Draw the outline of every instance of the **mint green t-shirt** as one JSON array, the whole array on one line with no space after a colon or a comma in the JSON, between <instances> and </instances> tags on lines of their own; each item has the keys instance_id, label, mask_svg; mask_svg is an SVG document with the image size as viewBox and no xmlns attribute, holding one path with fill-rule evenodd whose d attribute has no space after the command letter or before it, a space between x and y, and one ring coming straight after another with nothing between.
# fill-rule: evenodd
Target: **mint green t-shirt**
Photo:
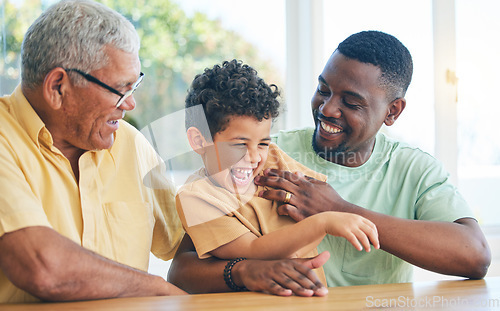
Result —
<instances>
[{"instance_id":1,"label":"mint green t-shirt","mask_svg":"<svg viewBox=\"0 0 500 311\"><path fill-rule=\"evenodd\" d=\"M452 222L458 219L468 217L473 218L473 214L463 198L449 180L449 174L445 171L440 162L430 155L418 149L390 139L381 133L377 134L374 150L368 161L359 167L346 167L329 162L316 155L311 146L313 132L312 128L280 132L273 138L279 147L297 161L318 172L327 175L329 184L347 201L373 211L406 219L426 220ZM346 239L327 235L318 247L318 251L328 250L332 254L329 260L324 266L328 286L341 286L373 284L411 282L413 275L412 265L382 250L372 249L369 253L356 250Z\"/></svg>"}]
</instances>

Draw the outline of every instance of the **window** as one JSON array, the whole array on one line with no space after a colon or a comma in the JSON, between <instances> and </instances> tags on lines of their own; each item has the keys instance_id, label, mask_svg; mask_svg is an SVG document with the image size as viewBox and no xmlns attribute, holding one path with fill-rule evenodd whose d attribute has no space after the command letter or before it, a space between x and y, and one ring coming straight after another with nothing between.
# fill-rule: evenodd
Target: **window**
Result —
<instances>
[{"instance_id":1,"label":"window","mask_svg":"<svg viewBox=\"0 0 500 311\"><path fill-rule=\"evenodd\" d=\"M500 2L493 0L481 0L472 2L465 0L456 0L457 47L458 104L458 173L460 189L470 204L482 225L500 225L500 204L496 195L500 185L500 140L497 136L497 125L500 108L496 91L500 83L498 55L500 48L500 42L495 34L495 30L500 28Z\"/></svg>"},{"instance_id":2,"label":"window","mask_svg":"<svg viewBox=\"0 0 500 311\"><path fill-rule=\"evenodd\" d=\"M367 0L339 1L324 0L324 49L323 53L325 62L336 48L338 44L350 35L365 30L379 30L395 36L408 48L413 58L414 68L413 78L406 95L407 104L403 113L393 126L385 128L390 136L399 138L428 152L433 152L434 140L434 119L433 72L432 1L410 1L388 0L373 1Z\"/></svg>"},{"instance_id":3,"label":"window","mask_svg":"<svg viewBox=\"0 0 500 311\"><path fill-rule=\"evenodd\" d=\"M457 146L458 154L451 154L456 159L440 158L443 162L458 162L457 172L450 172L458 176L457 185L473 209L482 226L500 225L500 206L494 196L495 190L500 188L500 139L495 139L495 118L500 112L500 108L493 94L500 81L497 73L500 69L496 57L500 44L491 34L492 29L500 28L500 22L497 17L500 12L500 4L493 0L483 0L473 3L466 0L456 0L456 62L458 81L458 126L447 131L457 131L458 137ZM414 65L414 75L406 96L407 104L405 111L394 125L384 129L388 134L418 147L432 154L436 154L435 144L453 146L454 142L440 141L436 134L435 122L442 123L441 116L435 115L433 40L433 1L405 1L391 0L371 1L367 0L341 1L323 0L323 7L323 52L324 63L338 44L350 34L364 30L380 30L394 35L406 45L412 54Z\"/></svg>"}]
</instances>

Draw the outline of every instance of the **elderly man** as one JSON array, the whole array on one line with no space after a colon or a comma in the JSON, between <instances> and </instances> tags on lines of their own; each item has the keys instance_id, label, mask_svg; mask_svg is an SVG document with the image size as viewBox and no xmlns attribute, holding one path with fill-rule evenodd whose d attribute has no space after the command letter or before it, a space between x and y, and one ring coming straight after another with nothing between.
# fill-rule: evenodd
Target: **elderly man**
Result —
<instances>
[{"instance_id":1,"label":"elderly man","mask_svg":"<svg viewBox=\"0 0 500 311\"><path fill-rule=\"evenodd\" d=\"M358 251L343 240L333 236L326 236L317 249L330 252L332 258L325 263L327 256L321 255L309 261L287 260L269 262L239 259L235 261L197 260L190 239L186 236L173 262L168 279L189 292L226 291L230 289L224 282L253 290L260 290L282 295L324 295L324 289L309 269L323 264L328 286L337 286L405 282L412 281L412 264L435 272L472 278L483 278L491 261L488 245L466 202L451 183L447 173L436 159L418 149L393 140L378 132L383 125L392 126L406 106L405 94L411 80L413 67L410 53L402 43L393 36L377 31L367 31L352 35L341 43L329 59L318 79L318 85L311 102L315 128L280 132L275 138L276 143L293 158L312 169L328 176L328 183L281 171L270 171L256 179L256 183L270 188L260 194L264 198L284 202L277 211L282 215L288 215L297 221L324 211L339 211L358 214L369 219L377 226L381 248L367 253ZM234 278L228 282L227 274ZM196 276L192 271L196 266Z\"/></svg>"},{"instance_id":2,"label":"elderly man","mask_svg":"<svg viewBox=\"0 0 500 311\"><path fill-rule=\"evenodd\" d=\"M22 82L11 95L0 98L0 302L23 302L41 300L76 300L117 297L179 294L185 293L160 277L147 274L150 251L165 260L172 257L183 234L175 209L173 187L158 174L147 174L161 162L153 149L134 128L122 120L125 112L134 109L136 104L132 95L143 79L138 55L139 38L132 24L119 14L100 4L89 1L62 1L47 9L29 28L22 45ZM144 179L147 175L147 183L162 183L146 188Z\"/></svg>"}]
</instances>

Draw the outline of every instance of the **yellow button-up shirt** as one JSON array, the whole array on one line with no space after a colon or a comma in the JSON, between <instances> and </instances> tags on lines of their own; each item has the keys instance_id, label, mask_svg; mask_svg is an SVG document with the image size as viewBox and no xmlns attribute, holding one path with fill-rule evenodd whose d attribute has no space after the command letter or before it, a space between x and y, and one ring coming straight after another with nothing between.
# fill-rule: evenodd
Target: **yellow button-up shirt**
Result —
<instances>
[{"instance_id":1,"label":"yellow button-up shirt","mask_svg":"<svg viewBox=\"0 0 500 311\"><path fill-rule=\"evenodd\" d=\"M89 151L83 154L79 160L80 180L76 180L69 161L53 144L52 137L18 86L12 95L0 98L0 235L30 226L47 226L82 246L112 260L146 271L148 267L150 251L164 260L172 258L183 234L182 228L175 209L175 188L160 174L151 174L162 167L159 158L152 147L141 134L126 122L120 121L113 146L109 150ZM0 302L13 302L32 301L36 299L13 285L0 270Z\"/></svg>"}]
</instances>

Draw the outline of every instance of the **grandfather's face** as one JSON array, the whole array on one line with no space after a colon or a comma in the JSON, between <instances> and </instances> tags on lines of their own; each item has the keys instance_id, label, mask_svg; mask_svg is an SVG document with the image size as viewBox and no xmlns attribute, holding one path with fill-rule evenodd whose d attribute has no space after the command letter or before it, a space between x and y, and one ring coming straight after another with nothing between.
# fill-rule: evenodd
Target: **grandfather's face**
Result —
<instances>
[{"instance_id":1,"label":"grandfather's face","mask_svg":"<svg viewBox=\"0 0 500 311\"><path fill-rule=\"evenodd\" d=\"M351 167L359 166L367 161L373 149L376 135L389 112L389 103L386 97L386 92L379 86L380 69L376 66L349 59L337 51L330 58L318 79L318 87L312 98L312 110L315 123L315 130L313 138L313 148L318 155L329 161Z\"/></svg>"},{"instance_id":2,"label":"grandfather's face","mask_svg":"<svg viewBox=\"0 0 500 311\"><path fill-rule=\"evenodd\" d=\"M110 148L114 141L114 132L119 128L118 120L123 118L125 111L135 109L135 101L133 96L128 97L117 109L116 105L120 96L92 82L88 82L85 87L72 86L72 93L68 95L63 104L64 120L62 120L62 136L67 143L82 150L98 150ZM123 94L130 89L137 80L140 73L140 63L138 55L126 53L122 51L107 47L109 62L105 67L88 73Z\"/></svg>"}]
</instances>

